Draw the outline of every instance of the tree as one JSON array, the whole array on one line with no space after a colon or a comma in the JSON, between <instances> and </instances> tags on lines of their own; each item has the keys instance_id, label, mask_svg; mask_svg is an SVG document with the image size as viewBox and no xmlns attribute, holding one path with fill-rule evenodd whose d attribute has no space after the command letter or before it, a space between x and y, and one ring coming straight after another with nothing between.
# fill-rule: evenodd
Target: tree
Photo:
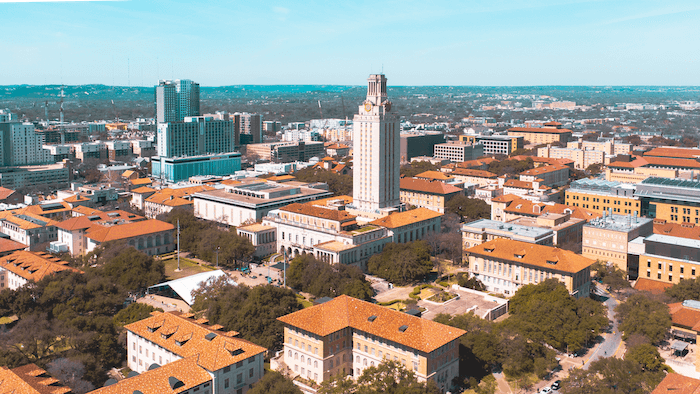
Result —
<instances>
[{"instance_id":1,"label":"tree","mask_svg":"<svg viewBox=\"0 0 700 394\"><path fill-rule=\"evenodd\" d=\"M637 394L650 393L660 382L663 378L663 372L653 372L645 371L639 363L629 359L603 358L592 363L588 369L571 369L569 377L563 380L560 392L564 394L612 394L623 393Z\"/></svg>"},{"instance_id":2,"label":"tree","mask_svg":"<svg viewBox=\"0 0 700 394\"><path fill-rule=\"evenodd\" d=\"M636 346L635 346L628 349L625 355L625 359L629 359L641 364L645 371L657 372L662 370L664 365L664 360L656 347L650 344L641 344Z\"/></svg>"},{"instance_id":3,"label":"tree","mask_svg":"<svg viewBox=\"0 0 700 394\"><path fill-rule=\"evenodd\" d=\"M617 292L623 289L631 287L627 279L627 273L619 268L614 264L608 264L599 260L590 267L597 272L597 276L601 279L602 283L610 287L610 289Z\"/></svg>"},{"instance_id":4,"label":"tree","mask_svg":"<svg viewBox=\"0 0 700 394\"><path fill-rule=\"evenodd\" d=\"M585 173L592 175L596 175L601 173L603 168L603 164L601 163L595 163L597 164L592 164L587 167L585 171L587 172Z\"/></svg>"},{"instance_id":5,"label":"tree","mask_svg":"<svg viewBox=\"0 0 700 394\"><path fill-rule=\"evenodd\" d=\"M115 326L120 327L120 328L131 323L142 320L149 317L152 312L157 311L163 312L162 308L155 308L150 305L142 303L134 302L127 307L119 311L113 318Z\"/></svg>"},{"instance_id":6,"label":"tree","mask_svg":"<svg viewBox=\"0 0 700 394\"><path fill-rule=\"evenodd\" d=\"M345 294L358 299L369 301L374 294L372 287L358 267L341 264L333 265L318 260L311 255L302 255L292 259L287 275L287 284L294 289L312 294L317 297L334 297L341 294Z\"/></svg>"},{"instance_id":7,"label":"tree","mask_svg":"<svg viewBox=\"0 0 700 394\"><path fill-rule=\"evenodd\" d=\"M630 296L627 300L616 307L615 311L621 322L619 328L623 333L623 339L626 340L633 334L640 334L645 336L650 340L652 344L658 344L664 339L671 326L671 317L667 305L659 301L653 300L647 295L643 293L637 293Z\"/></svg>"},{"instance_id":8,"label":"tree","mask_svg":"<svg viewBox=\"0 0 700 394\"><path fill-rule=\"evenodd\" d=\"M446 212L454 213L467 220L487 219L490 218L491 212L490 206L484 201L479 199L467 197L463 195L459 195L449 200L445 206Z\"/></svg>"},{"instance_id":9,"label":"tree","mask_svg":"<svg viewBox=\"0 0 700 394\"><path fill-rule=\"evenodd\" d=\"M433 164L427 161L414 161L410 163L400 167L400 175L406 177L414 177L419 174L423 172L430 171L435 171L439 170L439 166Z\"/></svg>"},{"instance_id":10,"label":"tree","mask_svg":"<svg viewBox=\"0 0 700 394\"><path fill-rule=\"evenodd\" d=\"M135 292L163 281L165 277L165 272L164 263L132 247L128 247L118 254L110 261L103 266L104 273L126 289Z\"/></svg>"},{"instance_id":11,"label":"tree","mask_svg":"<svg viewBox=\"0 0 700 394\"><path fill-rule=\"evenodd\" d=\"M471 276L466 272L458 274L458 285L465 288L473 289L479 291L485 291L486 289L482 282L475 278L477 277Z\"/></svg>"},{"instance_id":12,"label":"tree","mask_svg":"<svg viewBox=\"0 0 700 394\"><path fill-rule=\"evenodd\" d=\"M390 243L385 245L382 252L371 257L368 263L368 273L376 275L389 281L401 285L405 285L424 278L433 269L433 264L430 257L430 249L428 245L425 241L414 241L414 242L403 244Z\"/></svg>"},{"instance_id":13,"label":"tree","mask_svg":"<svg viewBox=\"0 0 700 394\"><path fill-rule=\"evenodd\" d=\"M488 171L496 174L500 176L508 174L511 175L515 175L527 170L534 168L534 162L532 158L527 158L524 160L509 159L498 161L494 161L489 164Z\"/></svg>"},{"instance_id":14,"label":"tree","mask_svg":"<svg viewBox=\"0 0 700 394\"><path fill-rule=\"evenodd\" d=\"M342 175L326 169L317 167L307 167L292 174L300 181L305 182L323 182L328 184L329 190L336 195L352 195L353 180L351 175Z\"/></svg>"},{"instance_id":15,"label":"tree","mask_svg":"<svg viewBox=\"0 0 700 394\"><path fill-rule=\"evenodd\" d=\"M211 322L223 325L226 329L238 331L244 339L250 340L270 349L276 349L282 346L283 334L283 325L277 318L301 309L293 291L268 285L251 288L244 285L233 286L224 276L217 279L213 279L203 284L193 292L195 301L192 307L193 311L205 311L206 316Z\"/></svg>"},{"instance_id":16,"label":"tree","mask_svg":"<svg viewBox=\"0 0 700 394\"><path fill-rule=\"evenodd\" d=\"M95 389L95 386L91 383L82 379L84 377L86 370L82 362L66 358L59 358L47 364L47 372L52 376L60 381L65 385L71 388L73 393L78 394L84 394Z\"/></svg>"},{"instance_id":17,"label":"tree","mask_svg":"<svg viewBox=\"0 0 700 394\"><path fill-rule=\"evenodd\" d=\"M665 294L671 297L674 301L679 302L686 300L700 300L700 277L696 278L692 278L680 279L679 283L673 285L665 290Z\"/></svg>"},{"instance_id":18,"label":"tree","mask_svg":"<svg viewBox=\"0 0 700 394\"><path fill-rule=\"evenodd\" d=\"M290 380L284 377L283 375L276 371L266 371L262 378L256 382L248 392L248 394L266 394L270 393L281 394L302 394L302 391Z\"/></svg>"},{"instance_id":19,"label":"tree","mask_svg":"<svg viewBox=\"0 0 700 394\"><path fill-rule=\"evenodd\" d=\"M598 335L609 323L602 305L585 297L577 300L570 296L565 286L555 279L549 279L537 284L532 284L521 287L511 299L509 311L512 316L505 322L508 326L521 333L528 338L538 342L546 343L556 349L574 351L583 348L587 341Z\"/></svg>"},{"instance_id":20,"label":"tree","mask_svg":"<svg viewBox=\"0 0 700 394\"><path fill-rule=\"evenodd\" d=\"M387 360L376 366L371 366L365 369L355 382L347 376L339 374L328 380L323 381L319 390L319 394L339 394L343 393L358 394L373 394L377 393L394 394L436 394L441 392L432 380L427 383L420 383L413 372L407 369L397 361Z\"/></svg>"}]
</instances>

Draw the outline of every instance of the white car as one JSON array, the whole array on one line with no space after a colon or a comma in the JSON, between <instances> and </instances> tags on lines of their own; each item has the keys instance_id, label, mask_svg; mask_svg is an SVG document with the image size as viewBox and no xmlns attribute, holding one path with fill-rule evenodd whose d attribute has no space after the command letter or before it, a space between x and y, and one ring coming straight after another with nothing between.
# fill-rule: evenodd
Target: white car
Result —
<instances>
[{"instance_id":1,"label":"white car","mask_svg":"<svg viewBox=\"0 0 700 394\"><path fill-rule=\"evenodd\" d=\"M546 393L550 393L551 391L550 387L545 387L540 390L539 389L539 393L543 393L542 394Z\"/></svg>"}]
</instances>

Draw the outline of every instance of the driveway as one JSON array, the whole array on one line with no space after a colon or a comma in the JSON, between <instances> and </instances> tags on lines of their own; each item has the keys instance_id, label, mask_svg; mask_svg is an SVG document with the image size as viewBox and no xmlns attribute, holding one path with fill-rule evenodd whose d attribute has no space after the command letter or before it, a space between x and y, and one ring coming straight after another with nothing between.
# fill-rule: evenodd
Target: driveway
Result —
<instances>
[{"instance_id":1,"label":"driveway","mask_svg":"<svg viewBox=\"0 0 700 394\"><path fill-rule=\"evenodd\" d=\"M611 332L603 334L604 341L601 343L592 350L591 354L585 362L583 368L587 369L591 363L599 359L613 356L616 357L622 357L624 354L624 350L622 347L622 333L620 332L618 327L619 323L615 316L614 309L620 304L612 295L597 284L599 290L600 290L608 296L607 300L604 303L608 310L608 318L612 323Z\"/></svg>"}]
</instances>

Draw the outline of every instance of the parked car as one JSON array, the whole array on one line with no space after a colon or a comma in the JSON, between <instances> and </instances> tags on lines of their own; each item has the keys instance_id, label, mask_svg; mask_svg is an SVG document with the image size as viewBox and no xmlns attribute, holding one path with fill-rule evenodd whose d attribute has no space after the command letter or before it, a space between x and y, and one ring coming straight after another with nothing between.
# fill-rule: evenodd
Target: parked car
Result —
<instances>
[{"instance_id":1,"label":"parked car","mask_svg":"<svg viewBox=\"0 0 700 394\"><path fill-rule=\"evenodd\" d=\"M546 387L542 388L539 392L542 394L549 393L551 392L551 389L548 387Z\"/></svg>"},{"instance_id":2,"label":"parked car","mask_svg":"<svg viewBox=\"0 0 700 394\"><path fill-rule=\"evenodd\" d=\"M556 380L551 386L551 390L555 391L560 389L561 384L561 380Z\"/></svg>"}]
</instances>

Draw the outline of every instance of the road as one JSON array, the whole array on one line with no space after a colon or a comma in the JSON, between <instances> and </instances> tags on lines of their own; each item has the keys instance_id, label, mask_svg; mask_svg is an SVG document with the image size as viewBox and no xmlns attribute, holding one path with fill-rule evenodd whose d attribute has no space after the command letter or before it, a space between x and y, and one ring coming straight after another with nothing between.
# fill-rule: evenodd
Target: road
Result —
<instances>
[{"instance_id":1,"label":"road","mask_svg":"<svg viewBox=\"0 0 700 394\"><path fill-rule=\"evenodd\" d=\"M610 293L602 289L602 285L597 288L609 296L604 303L608 310L608 317L611 322L612 320L612 327L610 332L603 335L604 341L594 348L589 358L587 359L583 368L587 369L591 363L601 358L616 356L623 356L616 354L620 348L622 341L622 334L618 328L618 321L616 320L614 310L619 303Z\"/></svg>"}]
</instances>

